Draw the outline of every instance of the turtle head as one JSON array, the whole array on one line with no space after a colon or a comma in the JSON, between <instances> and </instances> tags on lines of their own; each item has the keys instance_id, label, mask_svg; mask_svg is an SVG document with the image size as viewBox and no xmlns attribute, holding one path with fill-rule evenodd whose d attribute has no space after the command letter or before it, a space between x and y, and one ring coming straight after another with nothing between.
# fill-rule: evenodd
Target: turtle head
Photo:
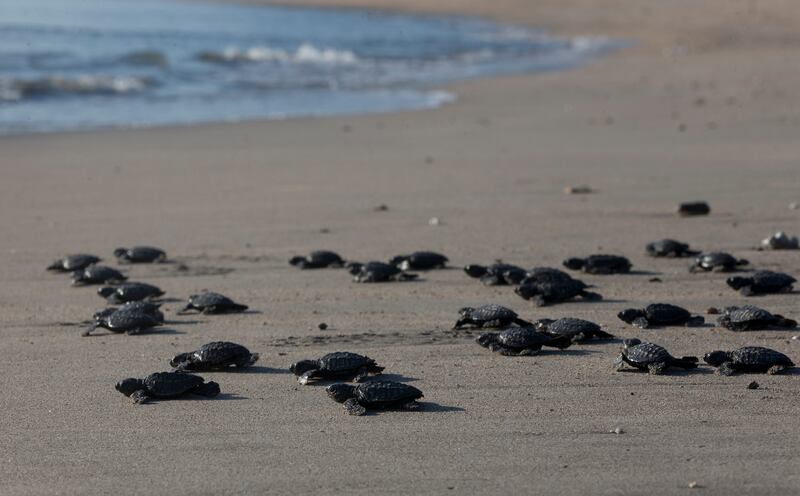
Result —
<instances>
[{"instance_id":1,"label":"turtle head","mask_svg":"<svg viewBox=\"0 0 800 496\"><path fill-rule=\"evenodd\" d=\"M484 276L487 272L487 267L475 264L469 264L464 267L464 271L468 275L473 278L478 278Z\"/></svg>"},{"instance_id":2,"label":"turtle head","mask_svg":"<svg viewBox=\"0 0 800 496\"><path fill-rule=\"evenodd\" d=\"M476 338L476 342L480 345L487 348L496 343L497 339L498 333L494 332L487 332L481 334Z\"/></svg>"},{"instance_id":3,"label":"turtle head","mask_svg":"<svg viewBox=\"0 0 800 496\"><path fill-rule=\"evenodd\" d=\"M98 289L97 293L102 297L106 298L108 297L115 292L115 288L109 286L105 286Z\"/></svg>"},{"instance_id":4,"label":"turtle head","mask_svg":"<svg viewBox=\"0 0 800 496\"><path fill-rule=\"evenodd\" d=\"M463 307L458 310L458 314L463 317L469 316L474 310L474 308L472 307Z\"/></svg>"},{"instance_id":5,"label":"turtle head","mask_svg":"<svg viewBox=\"0 0 800 496\"><path fill-rule=\"evenodd\" d=\"M116 384L115 388L124 395L129 396L138 390L141 390L145 388L144 383L141 379L132 378L128 378L120 381Z\"/></svg>"},{"instance_id":6,"label":"turtle head","mask_svg":"<svg viewBox=\"0 0 800 496\"><path fill-rule=\"evenodd\" d=\"M177 355L170 361L170 365L174 368L180 368L187 365L194 353L190 352L188 353L182 353Z\"/></svg>"},{"instance_id":7,"label":"turtle head","mask_svg":"<svg viewBox=\"0 0 800 496\"><path fill-rule=\"evenodd\" d=\"M523 284L516 288L515 288L514 292L518 295L524 299L529 299L538 294L538 289L536 285L532 284Z\"/></svg>"},{"instance_id":8,"label":"turtle head","mask_svg":"<svg viewBox=\"0 0 800 496\"><path fill-rule=\"evenodd\" d=\"M726 282L732 289L739 290L745 286L749 285L753 282L751 278L741 277L735 276L737 277L731 277L726 280Z\"/></svg>"},{"instance_id":9,"label":"turtle head","mask_svg":"<svg viewBox=\"0 0 800 496\"><path fill-rule=\"evenodd\" d=\"M389 264L394 266L398 266L402 263L407 260L408 257L403 255L398 255L389 260Z\"/></svg>"},{"instance_id":10,"label":"turtle head","mask_svg":"<svg viewBox=\"0 0 800 496\"><path fill-rule=\"evenodd\" d=\"M305 257L299 256L294 256L289 260L289 264L294 266L298 266L302 264L306 260Z\"/></svg>"},{"instance_id":11,"label":"turtle head","mask_svg":"<svg viewBox=\"0 0 800 496\"><path fill-rule=\"evenodd\" d=\"M745 259L739 259L737 260L736 261L736 265L739 266L749 265L749 260Z\"/></svg>"},{"instance_id":12,"label":"turtle head","mask_svg":"<svg viewBox=\"0 0 800 496\"><path fill-rule=\"evenodd\" d=\"M552 319L540 319L536 321L535 320L534 325L537 330L547 330L550 324L551 324L555 321Z\"/></svg>"},{"instance_id":13,"label":"turtle head","mask_svg":"<svg viewBox=\"0 0 800 496\"><path fill-rule=\"evenodd\" d=\"M348 384L341 383L329 385L326 389L327 394L336 402L343 403L349 399L355 397L355 391L356 387Z\"/></svg>"},{"instance_id":14,"label":"turtle head","mask_svg":"<svg viewBox=\"0 0 800 496\"><path fill-rule=\"evenodd\" d=\"M579 270L583 268L585 264L585 259L578 258L569 258L563 261L563 265L568 268L572 270Z\"/></svg>"},{"instance_id":15,"label":"turtle head","mask_svg":"<svg viewBox=\"0 0 800 496\"><path fill-rule=\"evenodd\" d=\"M715 367L719 367L724 362L730 361L730 353L728 352L718 350L707 353L703 356L703 360L708 364Z\"/></svg>"},{"instance_id":16,"label":"turtle head","mask_svg":"<svg viewBox=\"0 0 800 496\"><path fill-rule=\"evenodd\" d=\"M642 342L640 339L636 338L629 338L631 339L627 339L623 340L623 344L624 348L628 348L641 344Z\"/></svg>"},{"instance_id":17,"label":"turtle head","mask_svg":"<svg viewBox=\"0 0 800 496\"><path fill-rule=\"evenodd\" d=\"M639 309L628 309L618 313L618 318L626 323L631 324L635 319L642 317L646 317L645 312Z\"/></svg>"},{"instance_id":18,"label":"turtle head","mask_svg":"<svg viewBox=\"0 0 800 496\"><path fill-rule=\"evenodd\" d=\"M127 249L125 248L116 248L113 253L114 253L114 256L118 258L123 257L127 254Z\"/></svg>"},{"instance_id":19,"label":"turtle head","mask_svg":"<svg viewBox=\"0 0 800 496\"><path fill-rule=\"evenodd\" d=\"M301 360L290 365L290 371L297 376L302 376L305 372L319 368L319 363L315 360Z\"/></svg>"},{"instance_id":20,"label":"turtle head","mask_svg":"<svg viewBox=\"0 0 800 496\"><path fill-rule=\"evenodd\" d=\"M351 275L356 275L360 273L363 266L363 264L356 262L350 262L345 265L345 266L348 271Z\"/></svg>"}]
</instances>

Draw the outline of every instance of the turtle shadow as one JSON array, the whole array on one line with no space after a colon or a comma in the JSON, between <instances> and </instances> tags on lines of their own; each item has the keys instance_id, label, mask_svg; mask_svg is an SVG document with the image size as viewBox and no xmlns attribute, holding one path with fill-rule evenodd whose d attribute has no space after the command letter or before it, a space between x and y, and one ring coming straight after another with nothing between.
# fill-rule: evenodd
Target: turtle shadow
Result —
<instances>
[{"instance_id":1,"label":"turtle shadow","mask_svg":"<svg viewBox=\"0 0 800 496\"><path fill-rule=\"evenodd\" d=\"M139 336L178 335L186 334L186 332L168 328L162 328L152 329L130 334L124 332L116 333L98 327L95 331L83 337L100 337L117 336L115 335L123 336L125 335L134 337Z\"/></svg>"},{"instance_id":2,"label":"turtle shadow","mask_svg":"<svg viewBox=\"0 0 800 496\"><path fill-rule=\"evenodd\" d=\"M443 405L438 403L425 401L427 402L419 402L419 407L418 411L421 413L452 412L462 412L467 411L462 407Z\"/></svg>"},{"instance_id":3,"label":"turtle shadow","mask_svg":"<svg viewBox=\"0 0 800 496\"><path fill-rule=\"evenodd\" d=\"M575 356L581 356L602 353L602 352L598 350L584 349L578 349L568 348L570 349L556 350L558 349L550 350L543 349L538 353L532 357L541 356L560 355Z\"/></svg>"},{"instance_id":4,"label":"turtle shadow","mask_svg":"<svg viewBox=\"0 0 800 496\"><path fill-rule=\"evenodd\" d=\"M263 366L248 366L250 367L238 368L234 368L230 370L230 372L244 374L291 374L290 370L282 368L275 368Z\"/></svg>"},{"instance_id":5,"label":"turtle shadow","mask_svg":"<svg viewBox=\"0 0 800 496\"><path fill-rule=\"evenodd\" d=\"M793 367L786 370L780 374L776 374L779 376L781 375L788 376L800 376L800 367Z\"/></svg>"},{"instance_id":6,"label":"turtle shadow","mask_svg":"<svg viewBox=\"0 0 800 496\"><path fill-rule=\"evenodd\" d=\"M183 396L175 398L169 399L169 401L232 401L245 400L249 399L248 397L236 394L237 393L220 393L213 397L208 397L194 394L190 394Z\"/></svg>"},{"instance_id":7,"label":"turtle shadow","mask_svg":"<svg viewBox=\"0 0 800 496\"><path fill-rule=\"evenodd\" d=\"M409 377L401 374L391 373L383 373L375 376L370 376L367 381L375 381L382 380L398 382L414 382L419 380L413 377Z\"/></svg>"},{"instance_id":8,"label":"turtle shadow","mask_svg":"<svg viewBox=\"0 0 800 496\"><path fill-rule=\"evenodd\" d=\"M632 270L627 273L628 275L643 276L658 276L663 275L663 272L659 272L650 270Z\"/></svg>"},{"instance_id":9,"label":"turtle shadow","mask_svg":"<svg viewBox=\"0 0 800 496\"><path fill-rule=\"evenodd\" d=\"M702 375L714 374L714 370L707 367L699 366L697 368L689 369L684 369L676 367L671 367L664 372L661 376L679 376ZM630 367L627 368L612 370L617 373L632 373L649 375L647 370Z\"/></svg>"},{"instance_id":10,"label":"turtle shadow","mask_svg":"<svg viewBox=\"0 0 800 496\"><path fill-rule=\"evenodd\" d=\"M173 325L193 325L206 323L208 321L194 320L165 320L164 324Z\"/></svg>"},{"instance_id":11,"label":"turtle shadow","mask_svg":"<svg viewBox=\"0 0 800 496\"><path fill-rule=\"evenodd\" d=\"M167 297L163 298L159 298L151 301L154 303L183 303L187 300L175 297Z\"/></svg>"}]
</instances>

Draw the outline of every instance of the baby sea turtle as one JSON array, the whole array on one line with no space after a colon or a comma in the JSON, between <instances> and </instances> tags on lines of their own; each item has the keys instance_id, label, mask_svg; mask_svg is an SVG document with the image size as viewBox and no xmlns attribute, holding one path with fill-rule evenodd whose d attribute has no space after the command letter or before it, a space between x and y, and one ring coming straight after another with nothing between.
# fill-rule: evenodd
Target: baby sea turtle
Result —
<instances>
[{"instance_id":1,"label":"baby sea turtle","mask_svg":"<svg viewBox=\"0 0 800 496\"><path fill-rule=\"evenodd\" d=\"M84 269L73 272L72 277L72 285L79 285L102 284L116 283L124 281L128 278L115 269L107 266L99 265L90 265Z\"/></svg>"},{"instance_id":2,"label":"baby sea turtle","mask_svg":"<svg viewBox=\"0 0 800 496\"><path fill-rule=\"evenodd\" d=\"M762 241L762 247L775 250L791 250L800 248L800 242L797 237L787 235L785 232L780 231Z\"/></svg>"},{"instance_id":3,"label":"baby sea turtle","mask_svg":"<svg viewBox=\"0 0 800 496\"><path fill-rule=\"evenodd\" d=\"M524 279L518 282L521 286L530 283L553 282L569 281L573 279L573 277L560 269L548 267L536 267L527 271Z\"/></svg>"},{"instance_id":4,"label":"baby sea turtle","mask_svg":"<svg viewBox=\"0 0 800 496\"><path fill-rule=\"evenodd\" d=\"M596 323L576 318L561 318L556 320L548 319L541 319L534 322L535 329L553 336L564 336L570 339L574 343L587 341L593 338L600 339L613 339L614 336L602 330L600 326Z\"/></svg>"},{"instance_id":5,"label":"baby sea turtle","mask_svg":"<svg viewBox=\"0 0 800 496\"><path fill-rule=\"evenodd\" d=\"M646 250L647 254L654 257L682 257L695 256L699 254L699 251L691 250L688 244L677 241L673 239L663 239L646 244Z\"/></svg>"},{"instance_id":6,"label":"baby sea turtle","mask_svg":"<svg viewBox=\"0 0 800 496\"><path fill-rule=\"evenodd\" d=\"M730 330L737 331L764 330L770 328L780 328L789 329L797 327L797 322L786 318L781 315L773 314L761 308L749 305L739 307L733 306L725 309L725 313L718 320L718 324Z\"/></svg>"},{"instance_id":7,"label":"baby sea turtle","mask_svg":"<svg viewBox=\"0 0 800 496\"><path fill-rule=\"evenodd\" d=\"M85 269L89 266L97 263L101 261L99 257L87 254L74 254L55 261L47 267L47 270L59 272L72 272Z\"/></svg>"},{"instance_id":8,"label":"baby sea turtle","mask_svg":"<svg viewBox=\"0 0 800 496\"><path fill-rule=\"evenodd\" d=\"M195 351L178 354L169 362L171 366L181 371L197 371L226 370L230 367L245 368L254 364L259 358L259 353L251 353L245 346L230 342L217 341L205 344Z\"/></svg>"},{"instance_id":9,"label":"baby sea turtle","mask_svg":"<svg viewBox=\"0 0 800 496\"><path fill-rule=\"evenodd\" d=\"M615 367L619 370L623 367L623 364L627 364L638 369L646 369L651 374L657 375L662 374L670 367L677 367L687 369L692 369L697 367L697 357L691 356L676 358L670 355L665 348L655 344L635 339L624 339L623 348L619 356L614 363Z\"/></svg>"},{"instance_id":10,"label":"baby sea turtle","mask_svg":"<svg viewBox=\"0 0 800 496\"><path fill-rule=\"evenodd\" d=\"M525 278L527 274L526 270L518 266L502 263L496 263L489 266L484 266L476 264L465 265L464 270L466 274L473 278L479 278L485 284L490 286L501 285L508 285L517 284Z\"/></svg>"},{"instance_id":11,"label":"baby sea turtle","mask_svg":"<svg viewBox=\"0 0 800 496\"><path fill-rule=\"evenodd\" d=\"M120 263L156 263L166 261L166 253L161 249L149 246L135 246L131 248L118 248L114 250L114 254Z\"/></svg>"},{"instance_id":12,"label":"baby sea turtle","mask_svg":"<svg viewBox=\"0 0 800 496\"><path fill-rule=\"evenodd\" d=\"M515 289L515 293L524 299L531 300L538 306L543 306L554 303L558 303L568 301L579 296L583 299L593 301L602 300L602 295L586 290L589 286L577 279L571 279L539 282L533 281L529 278L526 282Z\"/></svg>"},{"instance_id":13,"label":"baby sea turtle","mask_svg":"<svg viewBox=\"0 0 800 496\"><path fill-rule=\"evenodd\" d=\"M672 326L683 325L688 327L699 326L705 322L703 316L693 316L688 310L674 305L662 303L649 304L645 309L628 309L618 313L618 318L627 323L643 329L649 328L655 326Z\"/></svg>"},{"instance_id":14,"label":"baby sea turtle","mask_svg":"<svg viewBox=\"0 0 800 496\"><path fill-rule=\"evenodd\" d=\"M129 378L119 381L115 387L120 392L131 398L137 404L144 403L151 399L168 399L190 394L200 395L207 397L216 397L220 392L219 386L216 382L210 381L206 383L202 377L193 374L172 372L160 372L148 375L145 379Z\"/></svg>"},{"instance_id":15,"label":"baby sea turtle","mask_svg":"<svg viewBox=\"0 0 800 496\"><path fill-rule=\"evenodd\" d=\"M164 315L160 310L161 304L145 301L139 301L126 303L120 307L110 307L95 313L93 317L96 323L100 319L104 318L120 310L129 311L135 311L149 314L155 318L160 323L164 323Z\"/></svg>"},{"instance_id":16,"label":"baby sea turtle","mask_svg":"<svg viewBox=\"0 0 800 496\"><path fill-rule=\"evenodd\" d=\"M416 279L419 275L406 272L394 265L388 264L381 262L374 261L364 264L352 262L347 265L348 270L353 276L354 282L367 283L376 283L394 281L404 281Z\"/></svg>"},{"instance_id":17,"label":"baby sea turtle","mask_svg":"<svg viewBox=\"0 0 800 496\"><path fill-rule=\"evenodd\" d=\"M513 324L520 326L531 326L531 323L520 318L517 313L506 307L495 304L490 304L477 307L464 307L459 310L459 318L452 329L462 329L467 326L471 326L477 328L503 328Z\"/></svg>"},{"instance_id":18,"label":"baby sea turtle","mask_svg":"<svg viewBox=\"0 0 800 496\"><path fill-rule=\"evenodd\" d=\"M789 368L794 367L794 363L785 355L772 349L761 347L743 347L733 351L714 351L704 355L703 360L710 365L717 368L720 375L730 376L736 373L759 373L778 374L783 372Z\"/></svg>"},{"instance_id":19,"label":"baby sea turtle","mask_svg":"<svg viewBox=\"0 0 800 496\"><path fill-rule=\"evenodd\" d=\"M569 337L560 335L556 336L536 330L532 327L516 327L497 332L489 332L481 334L476 340L478 344L502 355L511 356L537 355L543 346L565 349L571 345L572 341Z\"/></svg>"},{"instance_id":20,"label":"baby sea turtle","mask_svg":"<svg viewBox=\"0 0 800 496\"><path fill-rule=\"evenodd\" d=\"M116 286L106 286L98 289L98 294L105 299L111 304L122 304L128 302L135 302L164 295L164 293L161 289L153 285L137 282L126 282Z\"/></svg>"},{"instance_id":21,"label":"baby sea turtle","mask_svg":"<svg viewBox=\"0 0 800 496\"><path fill-rule=\"evenodd\" d=\"M749 296L760 294L790 292L793 288L793 283L798 282L795 278L787 274L783 273L768 271L759 271L748 277L732 277L727 279L726 282L732 289L739 290L742 295Z\"/></svg>"},{"instance_id":22,"label":"baby sea turtle","mask_svg":"<svg viewBox=\"0 0 800 496\"><path fill-rule=\"evenodd\" d=\"M164 320L163 314L157 308L153 310L150 306L129 305L125 305L116 309L107 309L97 313L94 316L94 322L89 328L84 331L82 335L87 336L98 328L103 328L115 333L125 333L131 335L140 333L163 324Z\"/></svg>"},{"instance_id":23,"label":"baby sea turtle","mask_svg":"<svg viewBox=\"0 0 800 496\"><path fill-rule=\"evenodd\" d=\"M389 263L396 266L402 270L428 270L444 268L449 260L446 256L435 252L425 251L419 251L406 255L399 255L392 258Z\"/></svg>"},{"instance_id":24,"label":"baby sea turtle","mask_svg":"<svg viewBox=\"0 0 800 496\"><path fill-rule=\"evenodd\" d=\"M332 251L324 250L317 250L304 257L300 256L295 256L289 260L290 265L303 269L336 268L344 267L345 262L338 254Z\"/></svg>"},{"instance_id":25,"label":"baby sea turtle","mask_svg":"<svg viewBox=\"0 0 800 496\"><path fill-rule=\"evenodd\" d=\"M248 309L248 306L236 303L228 297L218 293L209 291L206 291L201 293L190 296L188 304L180 312L185 312L192 310L205 314L216 314L242 312Z\"/></svg>"},{"instance_id":26,"label":"baby sea turtle","mask_svg":"<svg viewBox=\"0 0 800 496\"><path fill-rule=\"evenodd\" d=\"M585 258L572 258L566 259L563 263L564 266L572 270L581 270L586 273L607 275L608 274L613 274L628 273L633 265L627 258L622 256L602 254L596 254Z\"/></svg>"},{"instance_id":27,"label":"baby sea turtle","mask_svg":"<svg viewBox=\"0 0 800 496\"><path fill-rule=\"evenodd\" d=\"M290 365L290 371L296 375L299 383L305 385L312 379L351 379L357 382L361 382L371 374L380 374L384 369L371 358L350 352L333 352L314 360L302 360Z\"/></svg>"},{"instance_id":28,"label":"baby sea turtle","mask_svg":"<svg viewBox=\"0 0 800 496\"><path fill-rule=\"evenodd\" d=\"M704 271L727 272L737 270L737 268L749 264L749 261L744 259L737 259L728 253L722 252L703 253L697 257L694 262L689 268L690 272Z\"/></svg>"},{"instance_id":29,"label":"baby sea turtle","mask_svg":"<svg viewBox=\"0 0 800 496\"><path fill-rule=\"evenodd\" d=\"M409 385L391 381L372 381L355 386L346 384L333 384L326 388L327 394L335 401L341 403L348 414L357 416L364 415L368 409L404 409L409 410L418 408L417 400L423 397L423 393L418 389Z\"/></svg>"}]
</instances>

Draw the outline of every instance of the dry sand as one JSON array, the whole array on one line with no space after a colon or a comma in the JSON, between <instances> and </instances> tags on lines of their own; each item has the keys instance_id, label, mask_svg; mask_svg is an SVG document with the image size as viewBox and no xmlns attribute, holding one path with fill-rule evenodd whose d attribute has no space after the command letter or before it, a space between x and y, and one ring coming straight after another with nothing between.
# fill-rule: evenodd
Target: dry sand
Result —
<instances>
[{"instance_id":1,"label":"dry sand","mask_svg":"<svg viewBox=\"0 0 800 496\"><path fill-rule=\"evenodd\" d=\"M481 13L499 19L550 26L567 33L626 35L640 40L636 47L575 71L467 82L454 87L460 102L439 110L389 115L0 138L0 303L2 395L0 399L0 494L67 494L388 493L685 494L693 481L699 494L800 494L799 375L757 377L761 390L745 389L753 377L722 378L705 369L661 377L610 371L619 343L586 345L527 359L499 357L448 331L461 305L495 302L513 307L528 318L575 315L599 322L614 334L656 341L680 356L748 344L772 346L800 361L800 343L788 331L733 333L717 328L634 330L614 317L620 309L656 301L674 302L696 311L745 302L715 274L689 275L684 260L650 260L642 254L645 242L669 235L701 248L729 250L761 267L800 273L799 252L756 252L757 241L777 230L799 231L798 214L786 206L800 199L800 72L796 67L798 7L791 1L672 1L536 1L391 3L409 9ZM558 265L564 257L601 251L627 254L640 271L657 273L663 283L650 283L651 274L587 278L607 300L536 309L505 288L487 288L456 270L432 272L416 284L356 285L341 270L299 272L285 264L290 255L321 247L335 249L353 260L381 259L413 249L443 250L455 265L501 259L527 266ZM92 289L70 288L66 277L44 272L43 267L59 255L84 250L110 257L113 247L137 243L159 244L190 268L180 272L175 265L131 267L130 278L156 283L178 298L208 287L251 305L258 313L227 316L173 317L179 303L167 303L172 332L133 337L114 335L81 339L78 328L57 323L81 321L103 305ZM425 392L426 407L419 413L389 412L363 418L349 417L317 387L299 387L285 369L291 361L341 349L366 353ZM261 353L260 367L249 373L204 373L222 385L223 398L134 406L112 388L117 379L165 369L171 355L219 338L240 342ZM714 210L707 218L680 219L671 214L679 201L707 199ZM797 293L753 300L774 311L798 318ZM597 194L564 196L564 185L590 184ZM352 4L388 6L390 1L354 0Z\"/></svg>"}]
</instances>

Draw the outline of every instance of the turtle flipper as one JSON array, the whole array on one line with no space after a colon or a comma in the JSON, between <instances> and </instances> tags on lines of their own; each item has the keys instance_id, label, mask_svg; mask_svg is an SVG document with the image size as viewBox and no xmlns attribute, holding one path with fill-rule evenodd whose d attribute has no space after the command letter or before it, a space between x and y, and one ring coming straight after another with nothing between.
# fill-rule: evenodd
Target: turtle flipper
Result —
<instances>
[{"instance_id":1,"label":"turtle flipper","mask_svg":"<svg viewBox=\"0 0 800 496\"><path fill-rule=\"evenodd\" d=\"M748 285L748 286L741 287L739 292L744 296L752 296L756 294L752 288L753 287Z\"/></svg>"},{"instance_id":2,"label":"turtle flipper","mask_svg":"<svg viewBox=\"0 0 800 496\"><path fill-rule=\"evenodd\" d=\"M220 392L220 388L218 383L211 381L200 385L192 392L195 394L211 398L212 397L216 397Z\"/></svg>"},{"instance_id":3,"label":"turtle flipper","mask_svg":"<svg viewBox=\"0 0 800 496\"><path fill-rule=\"evenodd\" d=\"M363 406L359 404L356 398L350 398L343 403L343 407L347 414L355 416L362 416L366 414L366 410Z\"/></svg>"},{"instance_id":4,"label":"turtle flipper","mask_svg":"<svg viewBox=\"0 0 800 496\"><path fill-rule=\"evenodd\" d=\"M90 336L92 332L96 330L98 326L96 324L92 324L82 331L81 336Z\"/></svg>"},{"instance_id":5,"label":"turtle flipper","mask_svg":"<svg viewBox=\"0 0 800 496\"><path fill-rule=\"evenodd\" d=\"M766 373L771 375L775 375L784 373L787 369L787 367L782 365L774 365L768 369Z\"/></svg>"},{"instance_id":6,"label":"turtle flipper","mask_svg":"<svg viewBox=\"0 0 800 496\"><path fill-rule=\"evenodd\" d=\"M724 362L719 366L718 371L717 369L718 374L725 376L731 376L735 374L735 370L733 366L732 362Z\"/></svg>"},{"instance_id":7,"label":"turtle flipper","mask_svg":"<svg viewBox=\"0 0 800 496\"><path fill-rule=\"evenodd\" d=\"M541 347L531 347L522 350L517 353L512 353L519 356L534 356L538 355L541 351Z\"/></svg>"},{"instance_id":8,"label":"turtle flipper","mask_svg":"<svg viewBox=\"0 0 800 496\"><path fill-rule=\"evenodd\" d=\"M683 357L680 359L675 359L671 361L669 365L678 367L686 369L692 369L697 368L697 363L698 361L696 357Z\"/></svg>"},{"instance_id":9,"label":"turtle flipper","mask_svg":"<svg viewBox=\"0 0 800 496\"><path fill-rule=\"evenodd\" d=\"M642 329L646 329L650 327L650 323L647 318L643 317L639 317L635 319L630 323L635 327L637 327Z\"/></svg>"},{"instance_id":10,"label":"turtle flipper","mask_svg":"<svg viewBox=\"0 0 800 496\"><path fill-rule=\"evenodd\" d=\"M458 319L453 328L455 330L462 329L466 327L464 326L471 325L476 325L479 329L481 326L470 318L468 317L463 317L459 319Z\"/></svg>"},{"instance_id":11,"label":"turtle flipper","mask_svg":"<svg viewBox=\"0 0 800 496\"><path fill-rule=\"evenodd\" d=\"M248 367L252 365L258 361L260 357L259 353L250 353L250 356L245 360L241 363L237 364L237 367Z\"/></svg>"},{"instance_id":12,"label":"turtle flipper","mask_svg":"<svg viewBox=\"0 0 800 496\"><path fill-rule=\"evenodd\" d=\"M585 300L590 301L600 301L604 298L598 293L587 291L582 291L578 294Z\"/></svg>"},{"instance_id":13,"label":"turtle flipper","mask_svg":"<svg viewBox=\"0 0 800 496\"><path fill-rule=\"evenodd\" d=\"M307 385L310 380L318 376L319 369L312 369L303 373L298 379L298 383L302 385Z\"/></svg>"},{"instance_id":14,"label":"turtle flipper","mask_svg":"<svg viewBox=\"0 0 800 496\"><path fill-rule=\"evenodd\" d=\"M786 318L781 315L775 315L776 319L777 319L774 325L777 327L788 328L796 328L798 324L795 320L790 319Z\"/></svg>"},{"instance_id":15,"label":"turtle flipper","mask_svg":"<svg viewBox=\"0 0 800 496\"><path fill-rule=\"evenodd\" d=\"M615 370L620 370L624 368L625 362L624 356L621 352L618 357L614 360L613 367L614 365Z\"/></svg>"},{"instance_id":16,"label":"turtle flipper","mask_svg":"<svg viewBox=\"0 0 800 496\"><path fill-rule=\"evenodd\" d=\"M521 327L527 327L532 326L534 325L530 322L526 320L517 317L513 319L513 323L514 323Z\"/></svg>"},{"instance_id":17,"label":"turtle flipper","mask_svg":"<svg viewBox=\"0 0 800 496\"><path fill-rule=\"evenodd\" d=\"M688 327L695 327L702 326L705 322L705 321L704 317L700 316L692 316L686 321L685 326Z\"/></svg>"},{"instance_id":18,"label":"turtle flipper","mask_svg":"<svg viewBox=\"0 0 800 496\"><path fill-rule=\"evenodd\" d=\"M135 404L142 404L147 402L150 398L145 390L137 390L129 396Z\"/></svg>"},{"instance_id":19,"label":"turtle flipper","mask_svg":"<svg viewBox=\"0 0 800 496\"><path fill-rule=\"evenodd\" d=\"M652 375L662 375L666 370L668 366L665 362L655 362L647 365L648 372Z\"/></svg>"}]
</instances>

